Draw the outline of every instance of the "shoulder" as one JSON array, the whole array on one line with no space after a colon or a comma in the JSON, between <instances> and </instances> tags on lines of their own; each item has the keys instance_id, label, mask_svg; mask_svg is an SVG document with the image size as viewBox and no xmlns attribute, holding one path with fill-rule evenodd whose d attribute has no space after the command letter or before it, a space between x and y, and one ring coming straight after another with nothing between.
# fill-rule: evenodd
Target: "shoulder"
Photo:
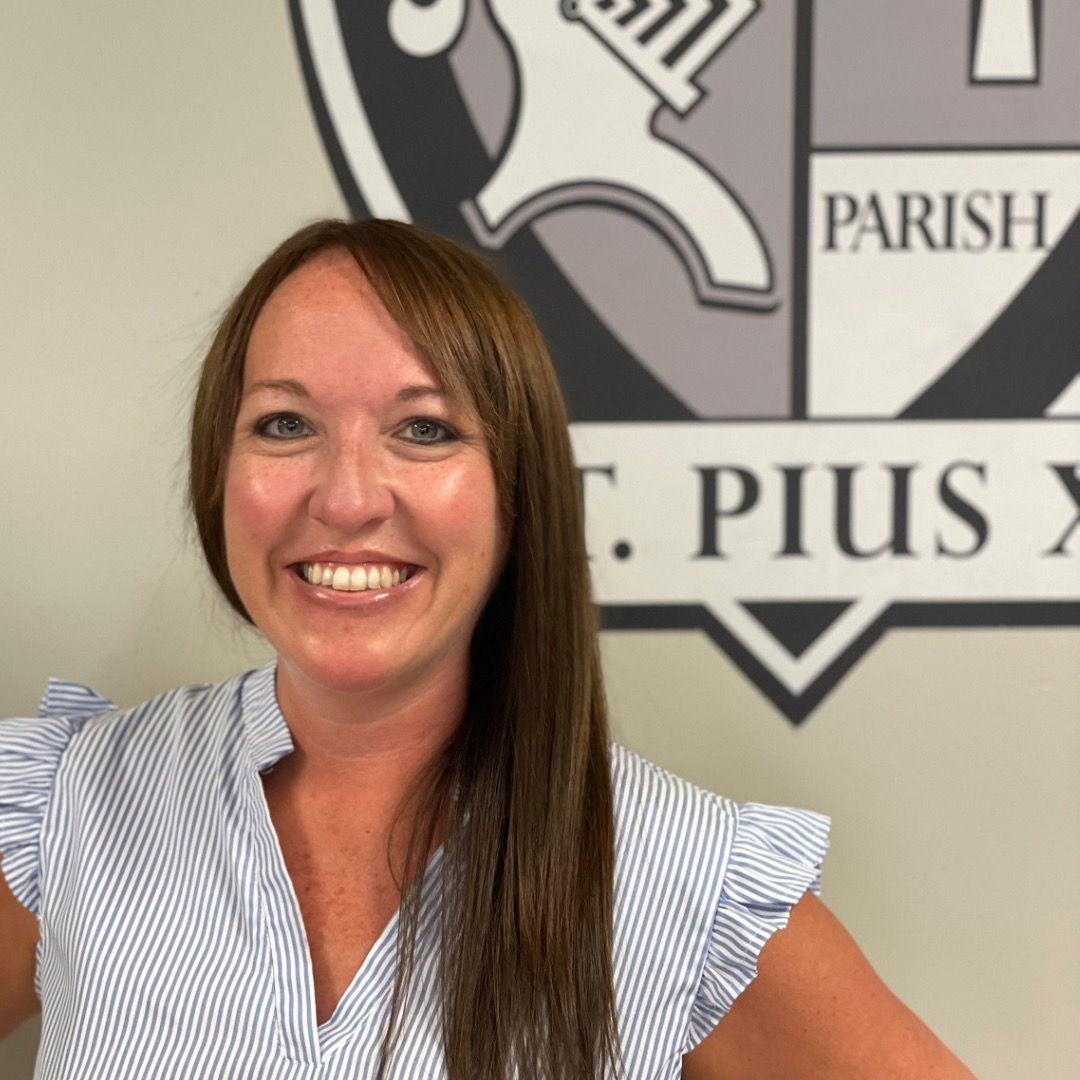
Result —
<instances>
[{"instance_id":1,"label":"shoulder","mask_svg":"<svg viewBox=\"0 0 1080 1080\"><path fill-rule=\"evenodd\" d=\"M616 851L616 916L634 920L651 933L661 933L668 920L662 913L672 911L684 929L693 924L702 933L716 901L734 842L739 815L737 804L695 785L615 743L611 749ZM673 907L672 896L680 897L680 904ZM687 939L687 947L697 943Z\"/></svg>"},{"instance_id":2,"label":"shoulder","mask_svg":"<svg viewBox=\"0 0 1080 1080\"><path fill-rule=\"evenodd\" d=\"M615 913L617 938L662 957L650 973L650 995L665 983L658 970L661 963L672 972L672 986L683 986L686 1023L684 1049L701 1041L755 977L758 957L768 938L785 926L791 910L805 893L819 890L821 866L828 844L829 819L814 811L733 800L703 789L614 743L611 752L616 825L616 882Z\"/></svg>"},{"instance_id":3,"label":"shoulder","mask_svg":"<svg viewBox=\"0 0 1080 1080\"><path fill-rule=\"evenodd\" d=\"M725 830L733 825L738 815L737 803L697 786L617 743L611 743L610 748L614 809L617 828L684 831L706 822Z\"/></svg>"},{"instance_id":4,"label":"shoulder","mask_svg":"<svg viewBox=\"0 0 1080 1080\"><path fill-rule=\"evenodd\" d=\"M50 680L42 711L71 728L72 735L67 753L70 764L66 767L86 766L96 761L108 764L111 769L144 768L149 758L160 760L187 751L194 740L211 741L238 717L240 689L244 676L237 676L217 684L197 684L169 689L133 706L121 708L107 702L91 711L73 711L71 699L83 691L86 697L96 697L93 690L60 680Z\"/></svg>"},{"instance_id":5,"label":"shoulder","mask_svg":"<svg viewBox=\"0 0 1080 1080\"><path fill-rule=\"evenodd\" d=\"M103 772L114 785L128 776L144 781L197 750L235 742L235 732L240 722L240 693L247 673L216 684L197 684L170 689L134 706L121 708L86 685L52 677L48 682L37 717L0 720L0 778L5 786L24 785L33 778L40 801L46 802L52 790L69 776L78 788L78 780Z\"/></svg>"},{"instance_id":6,"label":"shoulder","mask_svg":"<svg viewBox=\"0 0 1080 1080\"><path fill-rule=\"evenodd\" d=\"M796 864L816 868L806 879L806 886L818 884L818 868L828 844L829 819L825 815L804 809L753 802L738 802L700 787L643 758L617 743L611 745L614 812L621 857L625 858L635 851L647 852L653 861L685 861L687 852L696 860L707 859L715 899L725 883L733 884L729 876L758 868L767 876L771 868L784 872ZM753 889L743 882L742 888L752 900Z\"/></svg>"},{"instance_id":7,"label":"shoulder","mask_svg":"<svg viewBox=\"0 0 1080 1080\"><path fill-rule=\"evenodd\" d=\"M206 718L208 702L230 697L230 684L181 688L167 692L133 708L123 710L90 688L68 680L50 679L36 716L0 720L0 854L3 858L3 874L13 896L35 915L40 911L43 844L58 801L69 811L63 816L70 829L85 823L85 805L93 790L157 792L157 773L179 741L174 733L195 727L194 717ZM137 814L139 798L113 800L115 804Z\"/></svg>"}]
</instances>

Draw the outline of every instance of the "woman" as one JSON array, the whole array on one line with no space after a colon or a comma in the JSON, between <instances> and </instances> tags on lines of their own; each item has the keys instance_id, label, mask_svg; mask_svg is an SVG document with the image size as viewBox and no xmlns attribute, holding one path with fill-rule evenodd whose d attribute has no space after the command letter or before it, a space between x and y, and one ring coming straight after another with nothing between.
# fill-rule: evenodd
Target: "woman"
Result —
<instances>
[{"instance_id":1,"label":"woman","mask_svg":"<svg viewBox=\"0 0 1080 1080\"><path fill-rule=\"evenodd\" d=\"M210 569L230 604L270 640L277 661L221 685L178 690L124 712L81 687L51 683L41 718L0 724L1 1030L44 1004L38 1076L587 1078L958 1077L970 1075L886 989L815 895L828 824L816 814L721 800L609 743L576 481L556 379L537 329L514 295L477 259L440 237L396 222L320 222L291 237L262 264L227 313L203 367L192 424L190 499Z\"/></svg>"}]
</instances>

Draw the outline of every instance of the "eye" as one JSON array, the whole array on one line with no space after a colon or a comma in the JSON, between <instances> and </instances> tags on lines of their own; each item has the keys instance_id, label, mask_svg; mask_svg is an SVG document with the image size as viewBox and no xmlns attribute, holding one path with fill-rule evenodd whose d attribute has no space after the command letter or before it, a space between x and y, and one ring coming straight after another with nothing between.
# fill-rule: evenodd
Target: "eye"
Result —
<instances>
[{"instance_id":1,"label":"eye","mask_svg":"<svg viewBox=\"0 0 1080 1080\"><path fill-rule=\"evenodd\" d=\"M434 445L452 441L457 438L456 433L443 422L429 418L416 418L407 422L402 429L402 435L407 441L423 445Z\"/></svg>"},{"instance_id":2,"label":"eye","mask_svg":"<svg viewBox=\"0 0 1080 1080\"><path fill-rule=\"evenodd\" d=\"M303 419L296 414L288 413L277 413L263 418L256 423L254 429L257 434L270 439L279 440L289 440L296 439L310 433L311 429Z\"/></svg>"}]
</instances>

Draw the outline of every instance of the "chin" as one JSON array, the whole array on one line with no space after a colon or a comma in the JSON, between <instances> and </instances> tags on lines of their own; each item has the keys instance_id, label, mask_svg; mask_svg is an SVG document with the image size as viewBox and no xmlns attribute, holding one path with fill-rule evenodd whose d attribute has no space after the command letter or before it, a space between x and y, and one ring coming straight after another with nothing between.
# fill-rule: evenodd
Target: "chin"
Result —
<instances>
[{"instance_id":1,"label":"chin","mask_svg":"<svg viewBox=\"0 0 1080 1080\"><path fill-rule=\"evenodd\" d=\"M280 660L290 671L292 675L327 690L343 693L358 693L378 689L392 682L400 672L400 667L389 658L352 651L334 656L323 653L317 656L298 656L279 653Z\"/></svg>"}]
</instances>

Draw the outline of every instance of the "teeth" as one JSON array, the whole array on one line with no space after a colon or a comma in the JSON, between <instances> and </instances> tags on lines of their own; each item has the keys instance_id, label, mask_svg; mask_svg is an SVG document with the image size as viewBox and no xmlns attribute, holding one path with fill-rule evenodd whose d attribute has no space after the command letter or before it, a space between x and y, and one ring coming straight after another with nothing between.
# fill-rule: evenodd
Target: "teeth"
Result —
<instances>
[{"instance_id":1,"label":"teeth","mask_svg":"<svg viewBox=\"0 0 1080 1080\"><path fill-rule=\"evenodd\" d=\"M308 583L331 588L337 591L363 591L367 589L387 589L405 582L410 576L410 568L402 566L393 567L385 564L374 565L370 564L350 567L346 566L320 563L309 563L302 566L302 575Z\"/></svg>"}]
</instances>

